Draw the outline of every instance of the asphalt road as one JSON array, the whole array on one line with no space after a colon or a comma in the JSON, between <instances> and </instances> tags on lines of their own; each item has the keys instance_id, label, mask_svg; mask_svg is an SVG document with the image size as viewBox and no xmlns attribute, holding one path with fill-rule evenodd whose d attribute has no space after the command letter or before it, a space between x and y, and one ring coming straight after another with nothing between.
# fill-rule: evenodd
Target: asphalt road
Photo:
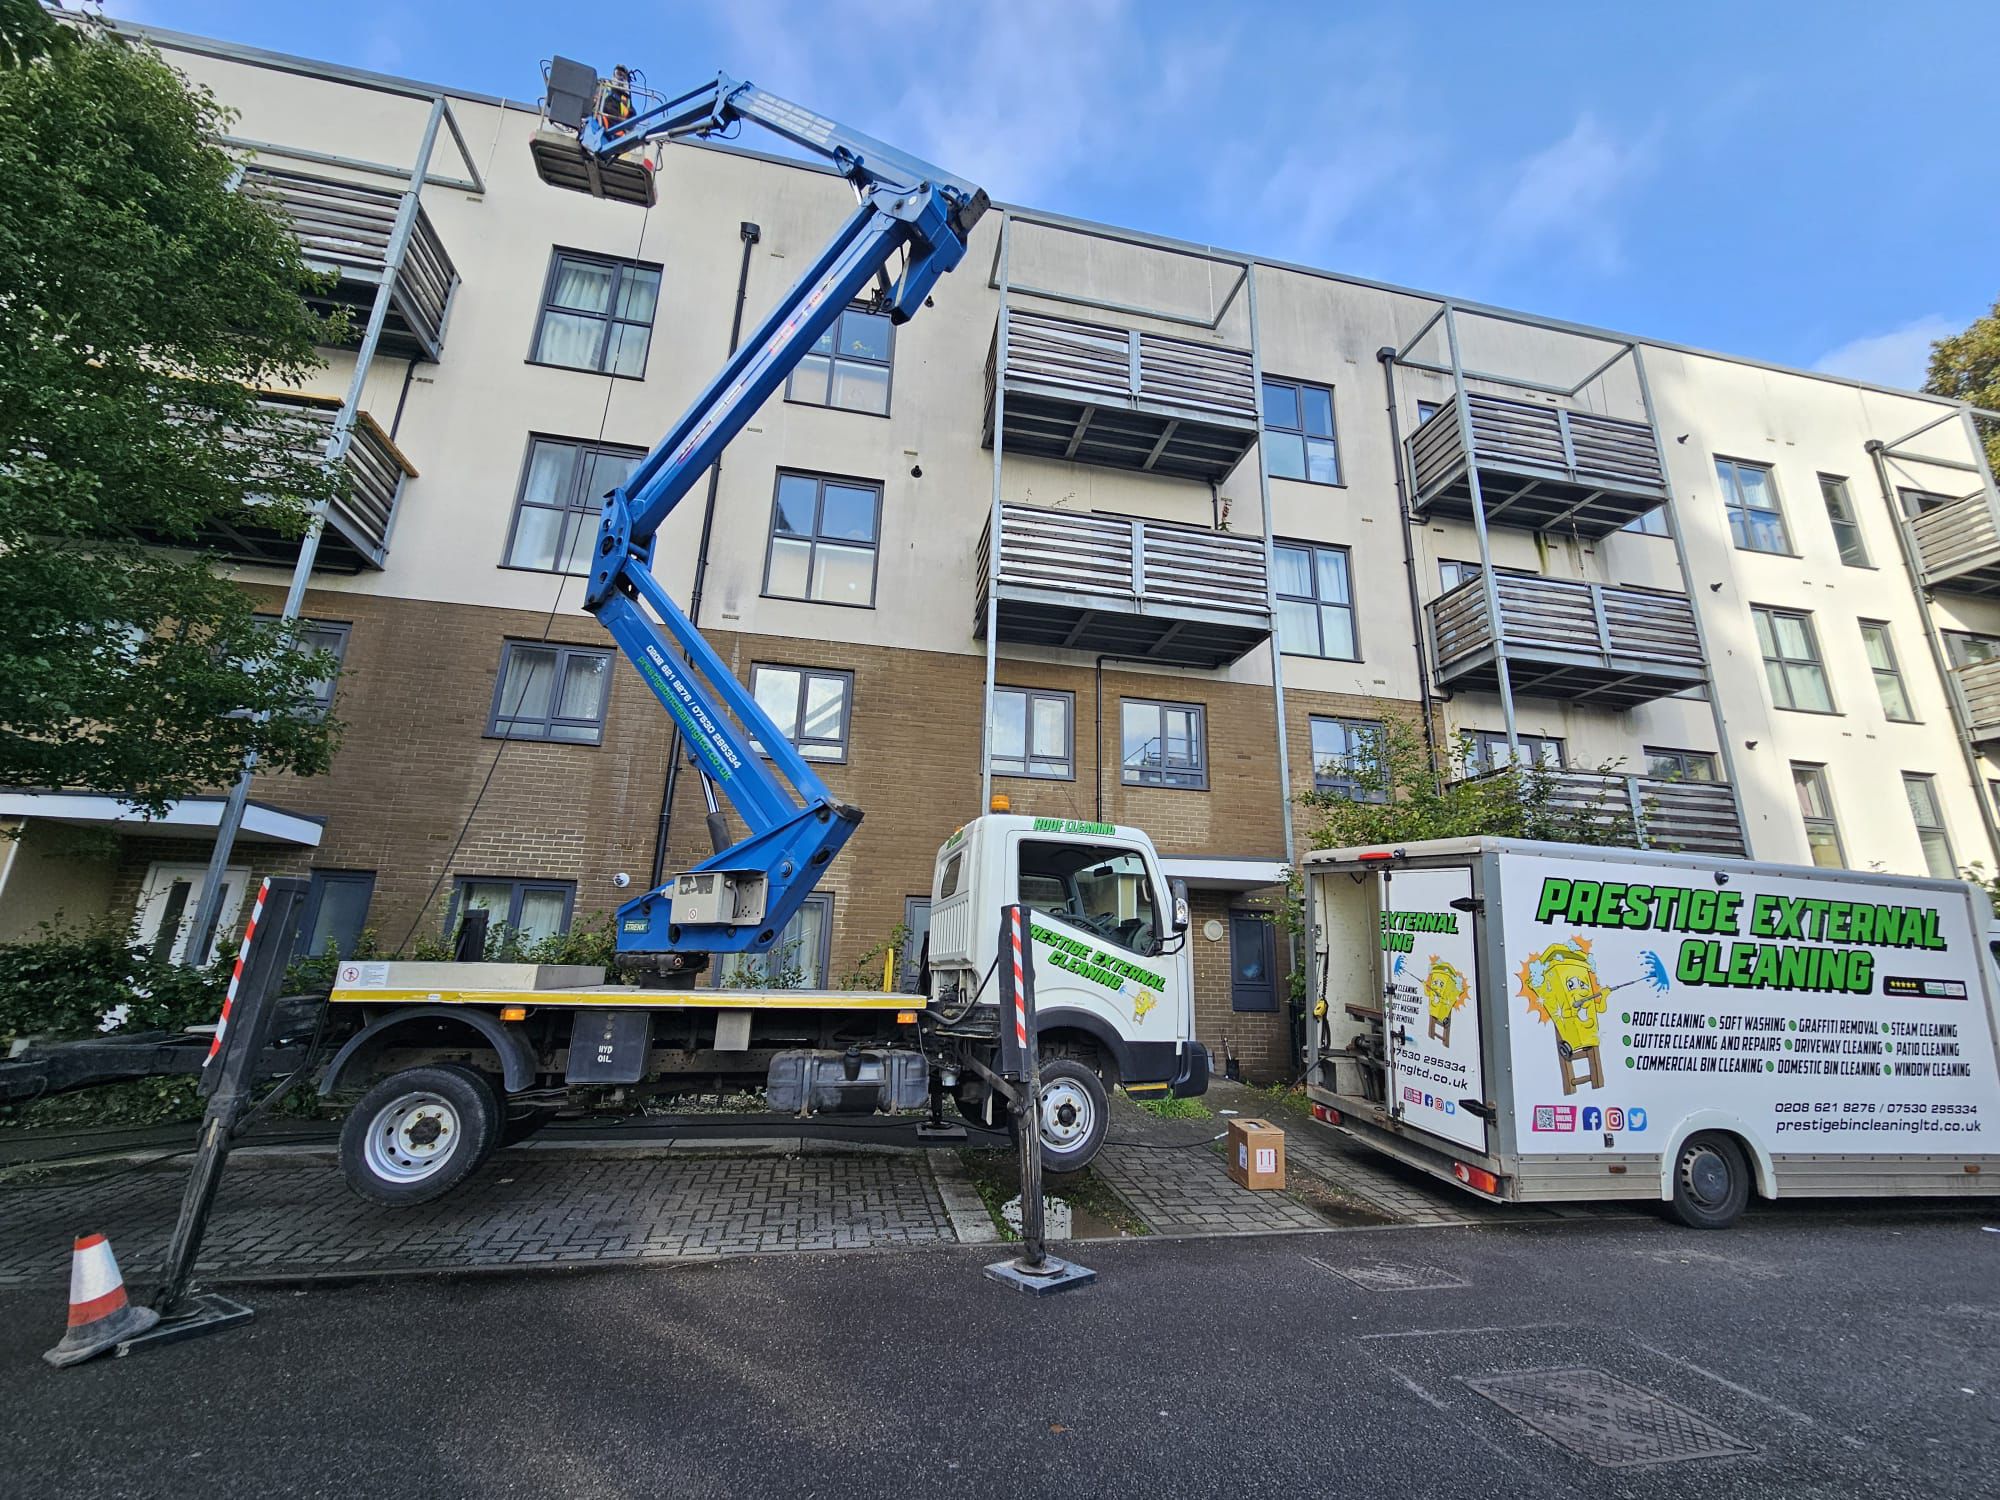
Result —
<instances>
[{"instance_id":1,"label":"asphalt road","mask_svg":"<svg viewBox=\"0 0 2000 1500\"><path fill-rule=\"evenodd\" d=\"M252 1494L351 1496L910 1495L1382 1496L1386 1497L1990 1495L2000 1464L2000 1232L2000 1214L1959 1208L1758 1214L1730 1233L1700 1234L1648 1219L1084 1245L1097 1284L1038 1302L983 1279L978 1248L762 1257L634 1271L390 1281L306 1292L256 1288L257 1322L212 1338L54 1372L36 1357L61 1332L61 1302L46 1292L0 1296L0 1493L19 1496ZM1596 1377L1597 1371L1691 1411L1704 1427L1668 1412L1652 1430L1740 1449L1728 1456L1601 1468L1532 1430L1469 1383L1507 1373L1572 1403ZM1429 1290L1369 1290L1342 1273L1395 1277L1462 1282Z\"/></svg>"}]
</instances>

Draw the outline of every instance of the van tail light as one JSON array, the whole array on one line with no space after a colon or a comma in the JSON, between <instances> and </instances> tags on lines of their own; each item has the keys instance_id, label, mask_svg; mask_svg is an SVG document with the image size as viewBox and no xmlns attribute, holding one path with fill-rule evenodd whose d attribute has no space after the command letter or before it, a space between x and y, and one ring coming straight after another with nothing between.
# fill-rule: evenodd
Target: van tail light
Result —
<instances>
[{"instance_id":1,"label":"van tail light","mask_svg":"<svg viewBox=\"0 0 2000 1500\"><path fill-rule=\"evenodd\" d=\"M1454 1163L1453 1174L1459 1182L1481 1192L1497 1195L1500 1187L1500 1180L1495 1174L1463 1163Z\"/></svg>"},{"instance_id":2,"label":"van tail light","mask_svg":"<svg viewBox=\"0 0 2000 1500\"><path fill-rule=\"evenodd\" d=\"M1326 1124L1337 1125L1341 1123L1341 1115L1336 1110L1315 1101L1311 1106L1311 1114L1314 1119Z\"/></svg>"}]
</instances>

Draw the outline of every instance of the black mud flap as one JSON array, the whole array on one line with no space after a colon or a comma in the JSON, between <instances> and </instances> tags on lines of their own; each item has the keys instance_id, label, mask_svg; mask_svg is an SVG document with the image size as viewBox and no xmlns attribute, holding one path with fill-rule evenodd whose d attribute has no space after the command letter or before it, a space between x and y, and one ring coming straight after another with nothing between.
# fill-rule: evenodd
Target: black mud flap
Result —
<instances>
[{"instance_id":1,"label":"black mud flap","mask_svg":"<svg viewBox=\"0 0 2000 1500\"><path fill-rule=\"evenodd\" d=\"M579 1012L573 1021L566 1078L570 1084L633 1084L644 1079L650 1062L653 1013L642 1010L591 1010Z\"/></svg>"}]
</instances>

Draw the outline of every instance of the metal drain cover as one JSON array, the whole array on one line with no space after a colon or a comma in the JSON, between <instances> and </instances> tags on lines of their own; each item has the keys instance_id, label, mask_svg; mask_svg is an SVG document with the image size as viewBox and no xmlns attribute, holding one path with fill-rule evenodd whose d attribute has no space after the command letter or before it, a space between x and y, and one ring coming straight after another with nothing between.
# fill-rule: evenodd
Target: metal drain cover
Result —
<instances>
[{"instance_id":1,"label":"metal drain cover","mask_svg":"<svg viewBox=\"0 0 2000 1500\"><path fill-rule=\"evenodd\" d=\"M1384 1262L1380 1261L1345 1265L1337 1265L1310 1256L1311 1263L1367 1290L1394 1292L1460 1288L1470 1285L1467 1281L1449 1272L1428 1264Z\"/></svg>"},{"instance_id":2,"label":"metal drain cover","mask_svg":"<svg viewBox=\"0 0 2000 1500\"><path fill-rule=\"evenodd\" d=\"M1528 1370L1467 1379L1465 1384L1571 1452L1603 1467L1626 1467L1748 1454L1758 1451L1682 1407L1594 1368Z\"/></svg>"}]
</instances>

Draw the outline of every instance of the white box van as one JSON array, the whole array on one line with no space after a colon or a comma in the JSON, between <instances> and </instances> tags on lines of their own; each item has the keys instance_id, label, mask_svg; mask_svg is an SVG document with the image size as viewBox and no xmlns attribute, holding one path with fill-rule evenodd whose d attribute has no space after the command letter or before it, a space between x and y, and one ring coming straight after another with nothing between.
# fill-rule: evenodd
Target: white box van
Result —
<instances>
[{"instance_id":1,"label":"white box van","mask_svg":"<svg viewBox=\"0 0 2000 1500\"><path fill-rule=\"evenodd\" d=\"M1305 1056L1315 1116L1376 1147L1494 1201L1662 1199L1685 1224L1723 1228L1755 1193L1764 1197L2000 1193L2000 1075L1988 898L1969 883L1480 837L1312 853L1303 863L1312 928L1314 1013Z\"/></svg>"}]
</instances>

